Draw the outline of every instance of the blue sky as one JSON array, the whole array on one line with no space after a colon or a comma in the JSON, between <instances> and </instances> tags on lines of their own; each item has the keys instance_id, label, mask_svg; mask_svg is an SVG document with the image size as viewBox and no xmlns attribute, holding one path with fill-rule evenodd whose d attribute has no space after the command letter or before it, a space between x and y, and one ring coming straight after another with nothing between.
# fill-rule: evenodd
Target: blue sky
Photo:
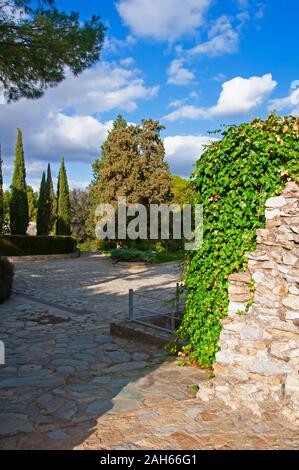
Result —
<instances>
[{"instance_id":1,"label":"blue sky","mask_svg":"<svg viewBox=\"0 0 299 470\"><path fill-rule=\"evenodd\" d=\"M107 28L105 45L100 63L76 79L70 76L54 90L49 90L42 99L35 101L22 100L15 104L0 105L0 139L3 149L5 185L10 184L16 127L23 129L28 182L37 189L43 168L50 161L56 176L61 155L65 155L71 187L85 187L91 180L91 162L100 155L100 146L118 113L122 113L129 122L138 123L143 118L151 117L159 120L167 127L163 133L167 158L173 172L188 177L196 160L211 137L207 133L223 124L244 122L257 116L265 117L272 108L282 114L299 113L298 24L299 3L295 0L278 1L274 0L88 0L57 0L57 7L66 11L77 10L84 21L93 13L100 15Z\"/></svg>"}]
</instances>

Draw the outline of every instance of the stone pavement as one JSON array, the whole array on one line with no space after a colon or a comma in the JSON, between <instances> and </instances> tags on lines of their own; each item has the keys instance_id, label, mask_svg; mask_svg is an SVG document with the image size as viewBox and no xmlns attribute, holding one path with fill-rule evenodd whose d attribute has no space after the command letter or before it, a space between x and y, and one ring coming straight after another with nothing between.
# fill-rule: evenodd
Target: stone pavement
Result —
<instances>
[{"instance_id":1,"label":"stone pavement","mask_svg":"<svg viewBox=\"0 0 299 470\"><path fill-rule=\"evenodd\" d=\"M197 385L210 379L210 372L190 367L178 367L178 361L161 351L149 346L113 338L109 335L109 323L127 317L127 293L129 288L144 292L153 290L165 298L171 294L179 275L179 267L173 264L133 270L112 264L110 260L96 255L79 259L21 264L16 266L15 288L16 292L8 302L0 306L0 338L6 345L6 365L0 367L0 449L254 449L299 448L298 429L282 420L278 413L269 413L261 419L243 412L233 412L214 402L206 404L196 399Z\"/></svg>"}]
</instances>

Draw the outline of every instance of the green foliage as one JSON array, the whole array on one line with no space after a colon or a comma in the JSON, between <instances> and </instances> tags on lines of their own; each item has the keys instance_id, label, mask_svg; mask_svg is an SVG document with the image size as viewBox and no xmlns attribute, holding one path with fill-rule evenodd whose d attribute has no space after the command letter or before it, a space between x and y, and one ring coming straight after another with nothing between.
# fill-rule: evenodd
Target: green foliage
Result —
<instances>
[{"instance_id":1,"label":"green foliage","mask_svg":"<svg viewBox=\"0 0 299 470\"><path fill-rule=\"evenodd\" d=\"M60 254L71 253L76 251L76 240L71 237L34 236L14 236L6 235L0 238L0 256L20 256Z\"/></svg>"},{"instance_id":2,"label":"green foliage","mask_svg":"<svg viewBox=\"0 0 299 470\"><path fill-rule=\"evenodd\" d=\"M256 229L265 227L265 202L271 196L281 193L289 177L298 180L299 172L299 120L294 117L279 117L271 114L265 122L257 118L251 123L228 128L224 131L222 140L211 144L199 160L192 179L198 195L197 202L204 205L204 239L202 248L197 252L192 252L188 255L185 276L185 286L187 291L186 306L182 324L178 331L178 339L187 339L187 344L183 349L191 361L196 361L203 367L210 367L214 362L216 353L219 349L218 343L221 327L219 320L227 315L228 305L228 277L231 273L243 271L246 265L245 252L254 250L256 246Z\"/></svg>"},{"instance_id":3,"label":"green foliage","mask_svg":"<svg viewBox=\"0 0 299 470\"><path fill-rule=\"evenodd\" d=\"M185 252L181 251L177 251L179 252L163 252L157 253L156 258L155 256L155 261L157 264L161 264L163 263L179 261L183 260L185 256Z\"/></svg>"},{"instance_id":4,"label":"green foliage","mask_svg":"<svg viewBox=\"0 0 299 470\"><path fill-rule=\"evenodd\" d=\"M25 164L23 146L22 137L22 133L20 129L17 130L17 138L15 154L15 164L13 178L11 187L10 210L10 221L11 233L15 235L25 235L26 233L29 221L29 217L27 193Z\"/></svg>"},{"instance_id":5,"label":"green foliage","mask_svg":"<svg viewBox=\"0 0 299 470\"><path fill-rule=\"evenodd\" d=\"M101 203L108 203L117 206L117 197L127 197L127 203L139 203L144 205L165 203L170 197L171 179L168 165L165 161L165 150L160 134L163 127L158 121L150 120L143 120L140 126L128 125L120 115L115 122L113 127L102 147L102 158L94 163L93 168L94 177L90 192L90 203L92 224L93 228L96 222L94 215L95 207Z\"/></svg>"},{"instance_id":6,"label":"green foliage","mask_svg":"<svg viewBox=\"0 0 299 470\"><path fill-rule=\"evenodd\" d=\"M191 180L188 180L176 175L172 175L172 185L171 189L172 197L172 203L178 204L182 206L185 204L192 204L196 197L196 193L192 187Z\"/></svg>"},{"instance_id":7,"label":"green foliage","mask_svg":"<svg viewBox=\"0 0 299 470\"><path fill-rule=\"evenodd\" d=\"M29 217L29 221L35 221L37 216L38 200L38 195L33 189L31 186L27 185L27 195L28 203Z\"/></svg>"},{"instance_id":8,"label":"green foliage","mask_svg":"<svg viewBox=\"0 0 299 470\"><path fill-rule=\"evenodd\" d=\"M70 194L71 212L71 228L72 236L76 238L79 242L83 243L87 239L86 226L85 224L89 214L89 203L88 205L89 197L88 192L83 190L77 189L73 189Z\"/></svg>"},{"instance_id":9,"label":"green foliage","mask_svg":"<svg viewBox=\"0 0 299 470\"><path fill-rule=\"evenodd\" d=\"M64 158L62 158L58 181L57 199L58 201L57 214L56 235L71 235L71 210L69 190L67 175L64 162Z\"/></svg>"},{"instance_id":10,"label":"green foliage","mask_svg":"<svg viewBox=\"0 0 299 470\"><path fill-rule=\"evenodd\" d=\"M47 174L47 178L44 171L43 174L40 187L38 203L37 218L37 235L41 235L45 236L49 234L53 230L56 219L56 200L54 191L50 165L48 165Z\"/></svg>"},{"instance_id":11,"label":"green foliage","mask_svg":"<svg viewBox=\"0 0 299 470\"><path fill-rule=\"evenodd\" d=\"M47 202L48 220L48 227L47 234L53 233L55 229L55 225L57 217L57 203L55 194L54 190L52 177L50 164L48 164L47 172L46 187Z\"/></svg>"},{"instance_id":12,"label":"green foliage","mask_svg":"<svg viewBox=\"0 0 299 470\"><path fill-rule=\"evenodd\" d=\"M1 150L1 144L0 146L0 234L1 234L3 230L4 218L4 205L3 186L2 165Z\"/></svg>"},{"instance_id":13,"label":"green foliage","mask_svg":"<svg viewBox=\"0 0 299 470\"><path fill-rule=\"evenodd\" d=\"M159 264L176 261L183 260L185 252L173 253L162 252L158 253L152 250L145 250L134 248L129 248L127 249L111 249L110 251L112 259L120 261L126 261L130 262L139 261Z\"/></svg>"},{"instance_id":14,"label":"green foliage","mask_svg":"<svg viewBox=\"0 0 299 470\"><path fill-rule=\"evenodd\" d=\"M71 70L76 76L97 62L103 45L105 28L97 16L92 16L91 20L84 23L80 20L78 13L74 12L67 14L56 9L53 1L38 2L22 0L8 0L0 3L0 80L4 85L6 95L10 101L15 101L23 97L30 98L39 98L48 87L54 87L65 79L66 70ZM11 8L6 5L26 8L26 14L21 17ZM39 3L48 4L48 8L42 7Z\"/></svg>"},{"instance_id":15,"label":"green foliage","mask_svg":"<svg viewBox=\"0 0 299 470\"><path fill-rule=\"evenodd\" d=\"M48 202L47 195L47 189L45 172L43 172L42 178L40 186L39 197L38 201L37 222L37 235L39 236L43 236L48 235L48 224L49 218L47 202Z\"/></svg>"},{"instance_id":16,"label":"green foliage","mask_svg":"<svg viewBox=\"0 0 299 470\"><path fill-rule=\"evenodd\" d=\"M155 255L156 254L151 251L143 251L131 248L132 249L115 249L111 250L111 253L112 259L119 261L128 262L139 262L137 261L146 262L154 262L155 260Z\"/></svg>"},{"instance_id":17,"label":"green foliage","mask_svg":"<svg viewBox=\"0 0 299 470\"><path fill-rule=\"evenodd\" d=\"M13 281L13 275L14 273L13 266L8 260L4 258L0 258L0 304L4 302L10 295L12 287Z\"/></svg>"},{"instance_id":18,"label":"green foliage","mask_svg":"<svg viewBox=\"0 0 299 470\"><path fill-rule=\"evenodd\" d=\"M9 190L6 190L3 194L3 225L2 232L5 233L10 233L10 202L11 194Z\"/></svg>"},{"instance_id":19,"label":"green foliage","mask_svg":"<svg viewBox=\"0 0 299 470\"><path fill-rule=\"evenodd\" d=\"M93 240L87 240L81 243L78 243L78 249L82 252L91 252L104 251L108 252L111 247L102 250L101 243L105 241Z\"/></svg>"},{"instance_id":20,"label":"green foliage","mask_svg":"<svg viewBox=\"0 0 299 470\"><path fill-rule=\"evenodd\" d=\"M92 164L92 170L93 178L91 184L89 188L89 213L86 222L86 231L89 238L93 239L95 236L95 230L96 222L95 211L97 206L103 202L103 199L101 193L101 172L106 156L109 155L109 150L110 146L115 139L117 134L121 129L125 129L127 127L127 123L125 119L119 114L114 122L112 130L108 134L106 141L102 144L101 151L101 157L95 160Z\"/></svg>"}]
</instances>

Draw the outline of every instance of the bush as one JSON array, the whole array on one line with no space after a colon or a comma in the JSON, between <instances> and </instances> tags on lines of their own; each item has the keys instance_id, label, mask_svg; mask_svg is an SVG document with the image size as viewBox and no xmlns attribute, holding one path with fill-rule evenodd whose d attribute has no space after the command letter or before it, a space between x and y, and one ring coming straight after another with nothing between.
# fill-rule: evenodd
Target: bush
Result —
<instances>
[{"instance_id":1,"label":"bush","mask_svg":"<svg viewBox=\"0 0 299 470\"><path fill-rule=\"evenodd\" d=\"M114 249L112 250L111 251L112 259L119 261L134 262L139 262L137 261L146 262L154 262L156 257L156 254L151 251L142 251L134 249L129 249L125 250L121 249Z\"/></svg>"},{"instance_id":2,"label":"bush","mask_svg":"<svg viewBox=\"0 0 299 470\"><path fill-rule=\"evenodd\" d=\"M13 266L8 260L4 258L0 258L0 303L2 303L10 296L13 280Z\"/></svg>"},{"instance_id":3,"label":"bush","mask_svg":"<svg viewBox=\"0 0 299 470\"><path fill-rule=\"evenodd\" d=\"M39 255L62 254L72 253L76 251L76 240L71 237L33 236L16 236L8 235L0 237L0 256L30 256Z\"/></svg>"},{"instance_id":4,"label":"bush","mask_svg":"<svg viewBox=\"0 0 299 470\"><path fill-rule=\"evenodd\" d=\"M116 249L116 241L110 240L98 240L94 241L96 251L105 252L103 253L107 252L112 249Z\"/></svg>"}]
</instances>

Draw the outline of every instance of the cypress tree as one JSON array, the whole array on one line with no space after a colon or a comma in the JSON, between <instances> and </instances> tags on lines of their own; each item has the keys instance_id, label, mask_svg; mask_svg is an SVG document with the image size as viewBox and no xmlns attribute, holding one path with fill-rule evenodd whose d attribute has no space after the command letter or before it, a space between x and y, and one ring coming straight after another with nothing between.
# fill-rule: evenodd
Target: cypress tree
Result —
<instances>
[{"instance_id":1,"label":"cypress tree","mask_svg":"<svg viewBox=\"0 0 299 470\"><path fill-rule=\"evenodd\" d=\"M59 173L58 184L57 197L58 201L57 208L57 214L56 235L71 235L71 210L69 190L67 175L64 162L64 158L62 157L60 170Z\"/></svg>"},{"instance_id":2,"label":"cypress tree","mask_svg":"<svg viewBox=\"0 0 299 470\"><path fill-rule=\"evenodd\" d=\"M56 199L54 191L53 183L50 164L48 164L47 174L46 187L47 185L48 211L48 217L49 215L48 224L48 234L54 231L55 227L56 217L57 216Z\"/></svg>"},{"instance_id":3,"label":"cypress tree","mask_svg":"<svg viewBox=\"0 0 299 470\"><path fill-rule=\"evenodd\" d=\"M26 174L22 137L22 133L19 128L17 131L17 137L15 155L15 164L13 178L11 188L10 213L10 223L11 233L14 235L26 235L27 228L29 223L29 216L27 192L26 181Z\"/></svg>"},{"instance_id":4,"label":"cypress tree","mask_svg":"<svg viewBox=\"0 0 299 470\"><path fill-rule=\"evenodd\" d=\"M0 146L0 233L2 233L3 229L4 208L3 207L3 186L2 167L2 162L1 147L1 143Z\"/></svg>"},{"instance_id":5,"label":"cypress tree","mask_svg":"<svg viewBox=\"0 0 299 470\"><path fill-rule=\"evenodd\" d=\"M48 219L49 221L47 202L48 204L46 179L45 172L43 172L42 178L40 186L39 197L38 201L37 222L37 235L39 236L43 236L48 235Z\"/></svg>"}]
</instances>

